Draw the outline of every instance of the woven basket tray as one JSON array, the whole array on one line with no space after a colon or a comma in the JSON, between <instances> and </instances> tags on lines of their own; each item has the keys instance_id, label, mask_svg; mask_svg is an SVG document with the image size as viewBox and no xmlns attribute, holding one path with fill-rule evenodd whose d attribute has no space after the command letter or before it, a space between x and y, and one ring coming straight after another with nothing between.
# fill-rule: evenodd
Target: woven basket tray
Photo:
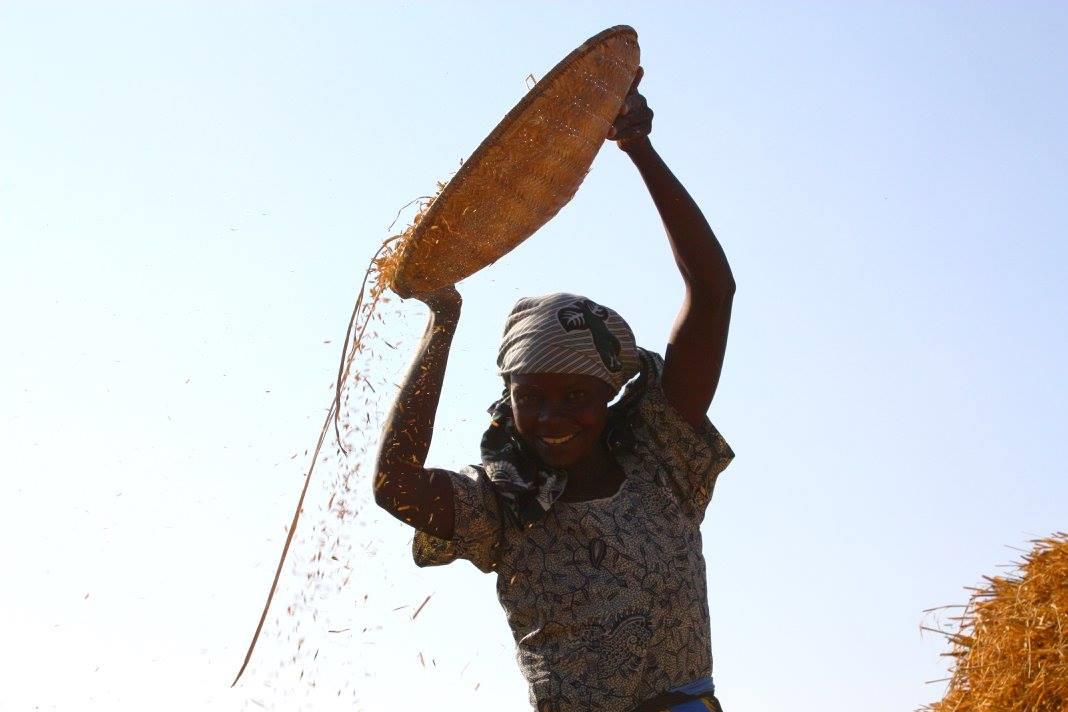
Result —
<instances>
[{"instance_id":1,"label":"woven basket tray","mask_svg":"<svg viewBox=\"0 0 1068 712\"><path fill-rule=\"evenodd\" d=\"M636 31L627 26L617 26L599 33L577 48L545 75L482 142L402 240L390 287L402 297L430 291L455 283L503 257L553 217L573 197L601 147L635 77L640 62Z\"/></svg>"}]
</instances>

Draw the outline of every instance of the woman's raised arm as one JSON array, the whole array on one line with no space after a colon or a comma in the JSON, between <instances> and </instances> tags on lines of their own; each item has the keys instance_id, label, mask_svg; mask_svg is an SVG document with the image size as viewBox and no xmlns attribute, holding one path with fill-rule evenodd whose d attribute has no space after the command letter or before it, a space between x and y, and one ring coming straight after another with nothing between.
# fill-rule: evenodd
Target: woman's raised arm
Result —
<instances>
[{"instance_id":1,"label":"woman's raised arm","mask_svg":"<svg viewBox=\"0 0 1068 712\"><path fill-rule=\"evenodd\" d=\"M725 353L735 283L724 252L699 207L657 153L648 138L653 115L643 96L635 91L642 74L640 70L610 135L629 156L641 174L662 219L686 289L682 307L676 319L665 354L663 385L667 399L685 420L695 427L701 423L716 391Z\"/></svg>"},{"instance_id":2,"label":"woman's raised arm","mask_svg":"<svg viewBox=\"0 0 1068 712\"><path fill-rule=\"evenodd\" d=\"M451 539L453 534L453 493L449 477L443 472L424 468L432 437L434 422L450 347L458 322L462 300L455 288L451 286L432 293L414 296L431 308L431 316L416 356L388 416L381 443L374 482L374 492L376 503L398 518L419 530L443 539Z\"/></svg>"}]
</instances>

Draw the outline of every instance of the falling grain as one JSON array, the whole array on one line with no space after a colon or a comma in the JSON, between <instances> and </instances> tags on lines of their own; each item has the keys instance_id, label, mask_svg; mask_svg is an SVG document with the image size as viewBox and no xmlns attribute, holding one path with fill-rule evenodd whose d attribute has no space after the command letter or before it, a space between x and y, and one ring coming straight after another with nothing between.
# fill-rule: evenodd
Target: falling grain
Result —
<instances>
[{"instance_id":1,"label":"falling grain","mask_svg":"<svg viewBox=\"0 0 1068 712\"><path fill-rule=\"evenodd\" d=\"M429 594L424 600L412 615L412 621L416 618L426 605L430 599L433 594Z\"/></svg>"}]
</instances>

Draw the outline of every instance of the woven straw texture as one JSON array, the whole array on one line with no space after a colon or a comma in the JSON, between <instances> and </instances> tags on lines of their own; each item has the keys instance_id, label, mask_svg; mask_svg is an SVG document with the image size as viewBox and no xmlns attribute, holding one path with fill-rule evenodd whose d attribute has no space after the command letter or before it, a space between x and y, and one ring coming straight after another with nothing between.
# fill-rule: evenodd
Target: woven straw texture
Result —
<instances>
[{"instance_id":1,"label":"woven straw texture","mask_svg":"<svg viewBox=\"0 0 1068 712\"><path fill-rule=\"evenodd\" d=\"M955 634L948 634L953 648L948 654L957 660L943 700L923 709L935 712L1068 712L1068 533L1061 532L1034 542L1034 547L1019 564L1015 575L984 578L986 583L974 589L971 600L960 617L960 630Z\"/></svg>"},{"instance_id":2,"label":"woven straw texture","mask_svg":"<svg viewBox=\"0 0 1068 712\"><path fill-rule=\"evenodd\" d=\"M402 296L431 291L459 281L501 258L552 218L573 197L601 147L633 81L640 63L636 31L627 26L616 26L598 34L576 49L540 80L487 137L400 241L394 274L384 274L393 290Z\"/></svg>"}]
</instances>

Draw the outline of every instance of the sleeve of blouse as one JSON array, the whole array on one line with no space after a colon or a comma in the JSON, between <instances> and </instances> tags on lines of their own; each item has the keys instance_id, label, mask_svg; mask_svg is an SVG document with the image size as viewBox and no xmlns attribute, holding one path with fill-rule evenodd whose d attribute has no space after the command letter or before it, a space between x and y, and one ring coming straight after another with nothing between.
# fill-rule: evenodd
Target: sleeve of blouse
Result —
<instances>
[{"instance_id":1,"label":"sleeve of blouse","mask_svg":"<svg viewBox=\"0 0 1068 712\"><path fill-rule=\"evenodd\" d=\"M501 515L495 494L487 477L479 468L466 467L457 473L449 473L453 491L454 513L454 535L450 541L416 530L412 545L413 559L418 567L446 565L459 558L468 560L483 572L490 573L496 569L498 562L498 553L503 533Z\"/></svg>"},{"instance_id":2,"label":"sleeve of blouse","mask_svg":"<svg viewBox=\"0 0 1068 712\"><path fill-rule=\"evenodd\" d=\"M734 452L706 416L698 428L693 428L668 402L661 383L663 358L654 352L643 351L643 366L649 370L647 383L639 405L639 416L636 431L639 446L645 449L662 479L671 487L689 517L698 523L702 521L718 476L734 458Z\"/></svg>"}]
</instances>

